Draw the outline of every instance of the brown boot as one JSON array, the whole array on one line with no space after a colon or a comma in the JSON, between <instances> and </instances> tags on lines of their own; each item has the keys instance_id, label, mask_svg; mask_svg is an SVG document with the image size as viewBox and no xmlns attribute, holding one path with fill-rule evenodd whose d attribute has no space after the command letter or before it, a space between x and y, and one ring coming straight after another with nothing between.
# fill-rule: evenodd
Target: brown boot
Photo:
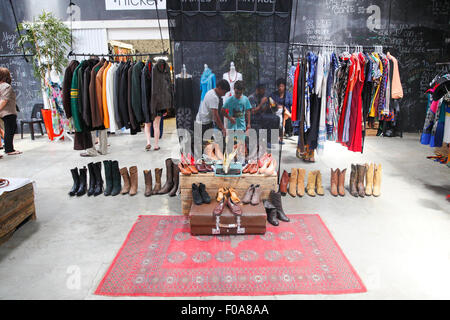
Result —
<instances>
[{"instance_id":1,"label":"brown boot","mask_svg":"<svg viewBox=\"0 0 450 320\"><path fill-rule=\"evenodd\" d=\"M357 165L358 175L357 181L357 185L358 193L360 197L365 197L365 183L364 185L366 174L366 166L364 165Z\"/></svg>"},{"instance_id":2,"label":"brown boot","mask_svg":"<svg viewBox=\"0 0 450 320\"><path fill-rule=\"evenodd\" d=\"M375 165L374 182L373 192L373 196L377 197L380 196L381 192L381 188L382 172L382 168L381 164L377 164L379 165Z\"/></svg>"},{"instance_id":3,"label":"brown boot","mask_svg":"<svg viewBox=\"0 0 450 320\"><path fill-rule=\"evenodd\" d=\"M153 193L151 194L155 195L159 192L161 188L161 184L162 168L156 168L155 171L155 185L153 189Z\"/></svg>"},{"instance_id":4,"label":"brown boot","mask_svg":"<svg viewBox=\"0 0 450 320\"><path fill-rule=\"evenodd\" d=\"M298 169L297 188L297 194L299 197L303 197L305 194L305 187L304 183L306 174L306 170L301 168Z\"/></svg>"},{"instance_id":5,"label":"brown boot","mask_svg":"<svg viewBox=\"0 0 450 320\"><path fill-rule=\"evenodd\" d=\"M172 197L176 196L179 188L179 179L180 171L178 166L174 163L172 165L173 175L172 173L173 179L173 185L172 189L169 193L169 196Z\"/></svg>"},{"instance_id":6,"label":"brown boot","mask_svg":"<svg viewBox=\"0 0 450 320\"><path fill-rule=\"evenodd\" d=\"M296 197L297 195L297 189L298 173L298 169L294 168L292 168L289 182L289 187L288 191L289 193L292 197Z\"/></svg>"},{"instance_id":7,"label":"brown boot","mask_svg":"<svg viewBox=\"0 0 450 320\"><path fill-rule=\"evenodd\" d=\"M339 171L338 180L338 192L340 196L345 196L345 183L346 169Z\"/></svg>"},{"instance_id":8,"label":"brown boot","mask_svg":"<svg viewBox=\"0 0 450 320\"><path fill-rule=\"evenodd\" d=\"M279 187L279 191L281 194L281 195L285 196L287 192L287 188L289 181L289 175L287 171L285 169L282 175Z\"/></svg>"},{"instance_id":9,"label":"brown boot","mask_svg":"<svg viewBox=\"0 0 450 320\"><path fill-rule=\"evenodd\" d=\"M129 171L130 175L130 183L131 185L129 193L130 196L133 196L137 194L138 186L138 170L137 166L132 166L134 167L130 167Z\"/></svg>"},{"instance_id":10,"label":"brown boot","mask_svg":"<svg viewBox=\"0 0 450 320\"><path fill-rule=\"evenodd\" d=\"M366 196L371 196L373 192L374 174L374 164L372 163L369 165L368 166L366 176L366 185L365 192Z\"/></svg>"},{"instance_id":11,"label":"brown boot","mask_svg":"<svg viewBox=\"0 0 450 320\"><path fill-rule=\"evenodd\" d=\"M144 170L143 173L144 171L145 189L145 197L148 197L152 195L152 175L151 170Z\"/></svg>"},{"instance_id":12,"label":"brown boot","mask_svg":"<svg viewBox=\"0 0 450 320\"><path fill-rule=\"evenodd\" d=\"M317 172L315 171L310 171L308 174L307 185L306 190L308 195L314 197L316 196L315 188L316 182L316 178Z\"/></svg>"},{"instance_id":13,"label":"brown boot","mask_svg":"<svg viewBox=\"0 0 450 320\"><path fill-rule=\"evenodd\" d=\"M358 173L356 165L352 164L351 167L350 183L349 188L351 195L355 197L358 197L357 182Z\"/></svg>"},{"instance_id":14,"label":"brown boot","mask_svg":"<svg viewBox=\"0 0 450 320\"><path fill-rule=\"evenodd\" d=\"M325 195L324 194L324 191L322 183L322 176L320 170L316 171L316 193L321 196Z\"/></svg>"},{"instance_id":15,"label":"brown boot","mask_svg":"<svg viewBox=\"0 0 450 320\"><path fill-rule=\"evenodd\" d=\"M123 186L121 192L121 194L128 194L130 190L130 178L128 170L129 169L125 167L125 168L120 169L120 173L122 177L123 181Z\"/></svg>"},{"instance_id":16,"label":"brown boot","mask_svg":"<svg viewBox=\"0 0 450 320\"><path fill-rule=\"evenodd\" d=\"M335 170L331 169L331 194L335 197L339 196L338 195L338 182L339 178L340 170L338 169Z\"/></svg>"},{"instance_id":17,"label":"brown boot","mask_svg":"<svg viewBox=\"0 0 450 320\"><path fill-rule=\"evenodd\" d=\"M169 158L165 160L166 168L166 180L164 186L159 190L158 194L166 194L170 192L172 190L174 182L173 181L173 167L172 169L173 164L172 159Z\"/></svg>"}]
</instances>

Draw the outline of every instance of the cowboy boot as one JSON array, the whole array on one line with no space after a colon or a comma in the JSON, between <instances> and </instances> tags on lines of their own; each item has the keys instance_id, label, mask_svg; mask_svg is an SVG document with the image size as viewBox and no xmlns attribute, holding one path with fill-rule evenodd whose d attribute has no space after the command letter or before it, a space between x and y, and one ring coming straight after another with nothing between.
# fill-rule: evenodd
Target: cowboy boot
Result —
<instances>
[{"instance_id":1,"label":"cowboy boot","mask_svg":"<svg viewBox=\"0 0 450 320\"><path fill-rule=\"evenodd\" d=\"M339 171L338 182L338 192L340 196L345 196L345 183L346 169Z\"/></svg>"},{"instance_id":2,"label":"cowboy boot","mask_svg":"<svg viewBox=\"0 0 450 320\"><path fill-rule=\"evenodd\" d=\"M138 170L137 166L132 166L134 167L130 167L129 171L130 175L130 183L131 185L129 193L130 196L133 196L137 194L138 186Z\"/></svg>"},{"instance_id":3,"label":"cowboy boot","mask_svg":"<svg viewBox=\"0 0 450 320\"><path fill-rule=\"evenodd\" d=\"M303 197L305 193L305 187L304 182L306 174L306 170L301 168L298 169L297 188L297 194L299 197Z\"/></svg>"},{"instance_id":4,"label":"cowboy boot","mask_svg":"<svg viewBox=\"0 0 450 320\"><path fill-rule=\"evenodd\" d=\"M285 196L287 192L287 186L289 182L289 175L287 171L285 169L283 172L279 186L279 191L283 197L284 196Z\"/></svg>"},{"instance_id":5,"label":"cowboy boot","mask_svg":"<svg viewBox=\"0 0 450 320\"><path fill-rule=\"evenodd\" d=\"M268 200L264 200L263 203L266 211L267 217L267 221L271 224L275 226L279 226L279 222L277 218L277 210L275 206L269 201Z\"/></svg>"},{"instance_id":6,"label":"cowboy boot","mask_svg":"<svg viewBox=\"0 0 450 320\"><path fill-rule=\"evenodd\" d=\"M308 174L307 185L306 190L308 195L314 197L316 196L315 188L316 182L316 175L317 175L316 171L310 171Z\"/></svg>"},{"instance_id":7,"label":"cowboy boot","mask_svg":"<svg viewBox=\"0 0 450 320\"><path fill-rule=\"evenodd\" d=\"M89 188L87 192L88 197L94 195L95 191L96 182L96 178L94 170L94 163L92 162L88 164L89 180Z\"/></svg>"},{"instance_id":8,"label":"cowboy boot","mask_svg":"<svg viewBox=\"0 0 450 320\"><path fill-rule=\"evenodd\" d=\"M79 197L84 195L85 193L86 195L87 181L87 169L88 168L84 167L83 168L79 170L79 178L80 182L79 187L76 193L77 196Z\"/></svg>"},{"instance_id":9,"label":"cowboy boot","mask_svg":"<svg viewBox=\"0 0 450 320\"><path fill-rule=\"evenodd\" d=\"M277 218L282 221L287 222L291 221L290 220L286 215L284 212L282 205L281 194L279 193L277 193L272 190L270 193L269 197L269 201L274 205L277 211Z\"/></svg>"},{"instance_id":10,"label":"cowboy boot","mask_svg":"<svg viewBox=\"0 0 450 320\"><path fill-rule=\"evenodd\" d=\"M80 179L78 171L78 168L75 168L70 170L72 175L73 181L73 185L71 190L69 193L69 194L71 197L75 196L79 188L80 184Z\"/></svg>"},{"instance_id":11,"label":"cowboy boot","mask_svg":"<svg viewBox=\"0 0 450 320\"><path fill-rule=\"evenodd\" d=\"M96 182L94 196L97 196L103 193L103 181L101 173L101 168L102 168L101 164L103 164L100 162L98 162L94 164L94 171Z\"/></svg>"},{"instance_id":12,"label":"cowboy boot","mask_svg":"<svg viewBox=\"0 0 450 320\"><path fill-rule=\"evenodd\" d=\"M176 196L179 186L179 179L180 171L178 166L174 163L172 165L173 174L172 172L173 182L173 186L169 193L169 196L172 197Z\"/></svg>"},{"instance_id":13,"label":"cowboy boot","mask_svg":"<svg viewBox=\"0 0 450 320\"><path fill-rule=\"evenodd\" d=\"M122 188L121 183L121 173L120 173L118 161L112 161L112 174L113 188L111 194L111 196L116 196L119 194L120 194Z\"/></svg>"},{"instance_id":14,"label":"cowboy boot","mask_svg":"<svg viewBox=\"0 0 450 320\"><path fill-rule=\"evenodd\" d=\"M316 191L317 195L323 196L324 195L324 191L322 183L322 176L320 171L318 169L316 172Z\"/></svg>"},{"instance_id":15,"label":"cowboy boot","mask_svg":"<svg viewBox=\"0 0 450 320\"><path fill-rule=\"evenodd\" d=\"M173 186L173 167L172 169L173 164L172 159L168 158L170 159L166 159L165 163L166 165L166 181L163 187L159 190L158 194L160 194L160 195L169 193L172 190Z\"/></svg>"},{"instance_id":16,"label":"cowboy boot","mask_svg":"<svg viewBox=\"0 0 450 320\"><path fill-rule=\"evenodd\" d=\"M105 196L107 196L111 195L113 188L112 168L112 161L108 160L104 160L106 161L103 161L105 174L105 179L106 185L104 193Z\"/></svg>"},{"instance_id":17,"label":"cowboy boot","mask_svg":"<svg viewBox=\"0 0 450 320\"><path fill-rule=\"evenodd\" d=\"M335 170L331 169L331 194L336 197L337 195L338 197L338 179L340 172L340 170L338 169Z\"/></svg>"},{"instance_id":18,"label":"cowboy boot","mask_svg":"<svg viewBox=\"0 0 450 320\"><path fill-rule=\"evenodd\" d=\"M144 170L143 173L144 173L145 189L145 197L150 197L152 194L152 186L153 188L152 181L152 175L151 170Z\"/></svg>"},{"instance_id":19,"label":"cowboy boot","mask_svg":"<svg viewBox=\"0 0 450 320\"><path fill-rule=\"evenodd\" d=\"M254 191L254 184L251 184L247 190L243 198L242 197L242 202L245 204L249 204L251 202Z\"/></svg>"},{"instance_id":20,"label":"cowboy boot","mask_svg":"<svg viewBox=\"0 0 450 320\"><path fill-rule=\"evenodd\" d=\"M366 196L371 196L373 192L374 176L374 164L372 163L367 167L366 180L366 185L365 192Z\"/></svg>"},{"instance_id":21,"label":"cowboy boot","mask_svg":"<svg viewBox=\"0 0 450 320\"><path fill-rule=\"evenodd\" d=\"M126 194L128 194L130 190L130 178L128 170L129 169L125 167L119 170L122 177L124 183L122 189L120 193L123 195Z\"/></svg>"},{"instance_id":22,"label":"cowboy boot","mask_svg":"<svg viewBox=\"0 0 450 320\"><path fill-rule=\"evenodd\" d=\"M364 197L365 195L365 189L364 182L366 174L366 166L364 165L357 165L358 174L357 185L358 193L360 197Z\"/></svg>"},{"instance_id":23,"label":"cowboy boot","mask_svg":"<svg viewBox=\"0 0 450 320\"><path fill-rule=\"evenodd\" d=\"M353 164L352 163L351 167L350 184L349 189L352 196L357 197L358 197L357 181L358 175L357 166Z\"/></svg>"},{"instance_id":24,"label":"cowboy boot","mask_svg":"<svg viewBox=\"0 0 450 320\"><path fill-rule=\"evenodd\" d=\"M158 194L159 190L161 190L161 184L162 168L156 168L155 171L155 186L154 186L152 194L154 195Z\"/></svg>"},{"instance_id":25,"label":"cowboy boot","mask_svg":"<svg viewBox=\"0 0 450 320\"><path fill-rule=\"evenodd\" d=\"M382 172L382 165L380 164L377 165L379 166L375 165L374 181L373 192L372 191L373 196L377 197L380 196L381 192L381 188Z\"/></svg>"},{"instance_id":26,"label":"cowboy boot","mask_svg":"<svg viewBox=\"0 0 450 320\"><path fill-rule=\"evenodd\" d=\"M294 168L292 168L289 182L289 193L292 197L296 197L297 195L297 187L298 173L298 169Z\"/></svg>"}]
</instances>

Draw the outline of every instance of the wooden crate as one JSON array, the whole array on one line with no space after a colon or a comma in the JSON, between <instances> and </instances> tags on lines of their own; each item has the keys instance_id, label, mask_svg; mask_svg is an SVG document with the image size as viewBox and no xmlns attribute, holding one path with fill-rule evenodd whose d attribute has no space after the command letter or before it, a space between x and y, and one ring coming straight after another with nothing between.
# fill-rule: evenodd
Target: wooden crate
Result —
<instances>
[{"instance_id":1,"label":"wooden crate","mask_svg":"<svg viewBox=\"0 0 450 320\"><path fill-rule=\"evenodd\" d=\"M207 192L213 200L215 199L218 189L222 187L233 187L236 191L239 197L242 198L250 185L253 184L259 184L262 192L262 199L268 198L271 190L277 191L277 176L266 176L258 174L244 174L239 177L219 177L214 175L214 173L210 172L211 173L195 174L188 176L180 174L180 186L182 206L182 211L184 215L189 215L192 204L192 184L196 184L203 183L206 187Z\"/></svg>"},{"instance_id":2,"label":"wooden crate","mask_svg":"<svg viewBox=\"0 0 450 320\"><path fill-rule=\"evenodd\" d=\"M3 193L0 197L0 245L8 240L12 235L18 226L24 221L30 217L32 220L36 220L36 216L34 200L34 192L32 182L19 189L9 192Z\"/></svg>"}]
</instances>

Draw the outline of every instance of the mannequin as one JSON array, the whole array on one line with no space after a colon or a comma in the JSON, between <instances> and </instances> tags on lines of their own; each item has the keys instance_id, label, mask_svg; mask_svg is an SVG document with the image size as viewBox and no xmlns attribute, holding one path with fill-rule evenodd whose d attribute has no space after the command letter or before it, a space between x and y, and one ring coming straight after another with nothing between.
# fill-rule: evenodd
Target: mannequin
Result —
<instances>
[{"instance_id":1,"label":"mannequin","mask_svg":"<svg viewBox=\"0 0 450 320\"><path fill-rule=\"evenodd\" d=\"M192 75L188 74L186 68L185 64L184 63L182 68L181 73L176 75L176 78L184 78L182 79L192 78Z\"/></svg>"},{"instance_id":2,"label":"mannequin","mask_svg":"<svg viewBox=\"0 0 450 320\"><path fill-rule=\"evenodd\" d=\"M225 103L228 98L234 95L234 84L238 81L242 81L243 77L241 73L237 72L235 67L234 62L231 62L230 67L230 71L224 74L223 77L230 85L231 90L223 97L223 102Z\"/></svg>"}]
</instances>

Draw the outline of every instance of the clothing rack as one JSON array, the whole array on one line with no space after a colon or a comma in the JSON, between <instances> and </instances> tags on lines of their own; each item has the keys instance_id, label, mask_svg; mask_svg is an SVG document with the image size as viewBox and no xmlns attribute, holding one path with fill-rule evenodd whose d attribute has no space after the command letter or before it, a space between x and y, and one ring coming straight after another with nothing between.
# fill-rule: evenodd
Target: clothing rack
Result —
<instances>
[{"instance_id":1,"label":"clothing rack","mask_svg":"<svg viewBox=\"0 0 450 320\"><path fill-rule=\"evenodd\" d=\"M364 49L365 48L375 48L373 47L379 46L385 48L391 48L390 46L378 45L364 46L356 44L352 45L345 45L341 44L337 45L331 43L327 44L317 44L299 43L290 43L290 47L313 47L328 48L326 47L333 48L347 48L360 47Z\"/></svg>"},{"instance_id":2,"label":"clothing rack","mask_svg":"<svg viewBox=\"0 0 450 320\"><path fill-rule=\"evenodd\" d=\"M437 62L436 65L450 65L450 62Z\"/></svg>"},{"instance_id":3,"label":"clothing rack","mask_svg":"<svg viewBox=\"0 0 450 320\"><path fill-rule=\"evenodd\" d=\"M90 54L82 53L75 53L71 52L67 55L70 57L70 56L81 57L91 56L102 57L135 57L142 56L161 55L167 55L169 54L168 51L164 51L166 52L154 53L144 53L124 54L94 54L88 53Z\"/></svg>"}]
</instances>

